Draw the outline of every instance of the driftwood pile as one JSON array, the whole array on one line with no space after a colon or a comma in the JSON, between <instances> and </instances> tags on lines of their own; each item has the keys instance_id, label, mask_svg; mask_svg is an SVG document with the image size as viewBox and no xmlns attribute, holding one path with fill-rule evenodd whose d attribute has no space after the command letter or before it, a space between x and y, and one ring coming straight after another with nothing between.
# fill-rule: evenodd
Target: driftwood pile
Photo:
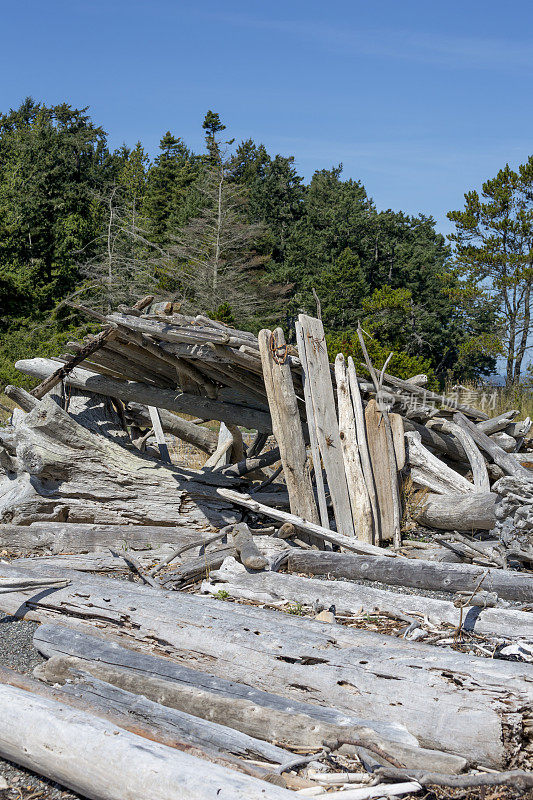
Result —
<instances>
[{"instance_id":1,"label":"driftwood pile","mask_svg":"<svg viewBox=\"0 0 533 800\"><path fill-rule=\"evenodd\" d=\"M532 787L533 739L533 474L529 470L529 420L517 421L514 411L489 419L481 411L426 389L424 375L403 381L372 365L360 331L364 366L340 355L330 365L321 320L299 315L296 346L286 344L281 330L261 330L258 337L201 316L192 318L149 298L101 318L102 332L70 345L73 355L17 362L18 369L42 381L31 393L10 386L5 390L20 406L0 436L0 545L7 560L0 561L0 609L39 621L33 645L46 659L32 679L0 668L0 754L92 798L278 798L337 794L343 800L415 795L428 785ZM176 462L176 438L194 446L205 462L198 469Z\"/></svg>"}]
</instances>

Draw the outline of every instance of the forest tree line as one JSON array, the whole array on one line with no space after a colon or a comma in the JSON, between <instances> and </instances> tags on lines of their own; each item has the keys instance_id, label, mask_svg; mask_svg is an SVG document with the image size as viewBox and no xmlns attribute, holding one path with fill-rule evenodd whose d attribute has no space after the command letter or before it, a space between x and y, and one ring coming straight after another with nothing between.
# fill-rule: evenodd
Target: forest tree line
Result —
<instances>
[{"instance_id":1,"label":"forest tree line","mask_svg":"<svg viewBox=\"0 0 533 800\"><path fill-rule=\"evenodd\" d=\"M456 229L449 245L428 216L378 210L360 181L343 178L341 165L316 171L308 183L297 173L293 157L270 154L259 142L231 140L218 114L209 110L204 120L205 149L197 154L176 134L165 132L156 157L150 160L141 143L111 151L104 130L93 122L86 109L76 109L67 104L49 107L29 99L0 118L0 384L22 381L12 366L16 358L62 353L68 339L92 330L90 319L71 307L76 303L104 313L121 303L131 304L148 292L179 303L184 313L201 312L250 330L281 323L289 336L297 313L316 313L318 297L330 349L358 355L356 328L359 322L369 335L370 352L379 367L392 350L395 354L388 369L402 376L426 371L434 381L480 378L493 372L498 355L505 358L508 383L518 382L527 359L533 255L533 159L514 173L508 166L478 192L466 193L464 210L449 212Z\"/></svg>"}]
</instances>

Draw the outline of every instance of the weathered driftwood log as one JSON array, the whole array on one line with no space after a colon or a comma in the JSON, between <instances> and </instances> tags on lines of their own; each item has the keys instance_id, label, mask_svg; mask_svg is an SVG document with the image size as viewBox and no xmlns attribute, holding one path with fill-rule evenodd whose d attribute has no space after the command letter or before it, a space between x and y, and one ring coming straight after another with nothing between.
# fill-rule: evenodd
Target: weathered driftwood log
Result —
<instances>
[{"instance_id":1,"label":"weathered driftwood log","mask_svg":"<svg viewBox=\"0 0 533 800\"><path fill-rule=\"evenodd\" d=\"M67 385L99 394L118 398L125 402L136 402L176 412L180 412L203 418L220 420L271 433L271 423L269 414L256 409L227 402L221 402L204 397L168 389L161 389L148 384L122 381L108 377L77 367L64 379ZM43 378L53 373L57 366L57 362L47 359L39 358L15 362L17 369L34 377Z\"/></svg>"},{"instance_id":2,"label":"weathered driftwood log","mask_svg":"<svg viewBox=\"0 0 533 800\"><path fill-rule=\"evenodd\" d=\"M165 643L167 656L177 655L183 661L191 652L195 666L207 668L212 674L306 701L339 705L354 714L405 723L423 746L448 751L488 765L503 766L522 744L523 715L530 702L531 686L524 678L530 673L527 665L481 659L376 634L323 624L304 618L177 593L166 594L148 587L137 587L106 578L61 570L61 577L76 578L71 587L48 592L46 596L20 593L0 595L1 605L7 612L28 610L31 616L46 621L68 612L71 625L87 627L97 617L100 632L113 636L123 636L140 648L155 639ZM35 575L35 570L19 570L0 563L0 575L12 578L24 573ZM55 571L50 568L38 571L48 576Z\"/></svg>"},{"instance_id":3,"label":"weathered driftwood log","mask_svg":"<svg viewBox=\"0 0 533 800\"><path fill-rule=\"evenodd\" d=\"M163 430L191 444L210 455L215 451L217 444L217 437L216 433L206 428L184 419L164 409L159 410ZM129 403L126 412L128 418L140 427L151 427L151 419L147 408L137 403Z\"/></svg>"},{"instance_id":4,"label":"weathered driftwood log","mask_svg":"<svg viewBox=\"0 0 533 800\"><path fill-rule=\"evenodd\" d=\"M133 718L154 725L182 741L207 749L215 749L245 758L254 758L277 764L287 763L292 755L287 750L248 735L222 724L166 706L143 696L94 677L80 669L65 670L64 680L68 678L69 682L64 686L64 692L72 696L84 699L104 711L109 710L129 714ZM46 675L51 675L54 682L58 676L54 672L60 665L47 663L50 669L41 671Z\"/></svg>"},{"instance_id":5,"label":"weathered driftwood log","mask_svg":"<svg viewBox=\"0 0 533 800\"><path fill-rule=\"evenodd\" d=\"M16 552L47 553L87 553L100 548L114 547L120 549L126 548L139 549L151 548L164 544L187 544L197 541L199 537L209 538L209 532L203 533L193 528L181 526L137 525L102 525L66 522L43 522L27 525L16 525L6 524L0 525L0 549L11 549Z\"/></svg>"},{"instance_id":6,"label":"weathered driftwood log","mask_svg":"<svg viewBox=\"0 0 533 800\"><path fill-rule=\"evenodd\" d=\"M460 443L452 437L444 433L438 432L428 425L423 425L413 420L403 416L403 422L405 431L413 431L420 434L423 445L431 448L441 455L444 455L453 461L462 462L467 462L467 457Z\"/></svg>"},{"instance_id":7,"label":"weathered driftwood log","mask_svg":"<svg viewBox=\"0 0 533 800\"><path fill-rule=\"evenodd\" d=\"M45 520L69 520L74 522L214 525L219 527L239 519L226 503L222 502L213 488L197 482L198 474L178 469L147 458L81 426L50 398L46 398L29 414L16 420L14 434L18 475L6 474L0 485L0 520L22 524Z\"/></svg>"},{"instance_id":8,"label":"weathered driftwood log","mask_svg":"<svg viewBox=\"0 0 533 800\"><path fill-rule=\"evenodd\" d=\"M476 443L506 474L533 481L533 476L526 468L522 466L514 456L506 452L495 442L488 436L477 428L478 427L459 412L454 415L454 420L460 427L469 432Z\"/></svg>"},{"instance_id":9,"label":"weathered driftwood log","mask_svg":"<svg viewBox=\"0 0 533 800\"><path fill-rule=\"evenodd\" d=\"M445 624L457 627L462 623L464 629L484 635L497 635L506 638L526 638L530 635L532 622L530 613L507 609L483 609L465 606L463 613L450 601L439 600L424 596L400 593L351 583L339 580L329 581L271 572L251 573L229 556L219 569L210 573L213 593L225 589L231 596L265 600L265 594L270 595L270 603L281 599L313 606L317 599L325 606L335 605L337 613L344 614L355 613L359 608L368 613L376 610L409 615L428 616L433 624Z\"/></svg>"},{"instance_id":10,"label":"weathered driftwood log","mask_svg":"<svg viewBox=\"0 0 533 800\"><path fill-rule=\"evenodd\" d=\"M413 512L413 516L420 524L429 528L436 528L440 530L457 530L461 531L492 530L496 524L495 509L497 494L490 492L477 492L470 494L437 494L429 493L424 497L420 507Z\"/></svg>"},{"instance_id":11,"label":"weathered driftwood log","mask_svg":"<svg viewBox=\"0 0 533 800\"><path fill-rule=\"evenodd\" d=\"M437 421L431 420L429 425L438 425L440 429L456 438L460 443L464 450L471 468L473 485L480 491L485 492L490 492L490 483L485 460L474 441L470 433L469 433L454 422L447 420L441 420Z\"/></svg>"},{"instance_id":12,"label":"weathered driftwood log","mask_svg":"<svg viewBox=\"0 0 533 800\"><path fill-rule=\"evenodd\" d=\"M149 796L155 800L181 800L185 795L192 800L210 800L214 797L228 800L279 799L292 797L288 791L224 768L129 732L97 717L64 704L11 686L0 684L0 708L2 719L0 734L0 755L72 789L85 797L95 800L140 800Z\"/></svg>"},{"instance_id":13,"label":"weathered driftwood log","mask_svg":"<svg viewBox=\"0 0 533 800\"><path fill-rule=\"evenodd\" d=\"M357 375L353 359L350 355L348 358L348 365L347 370L351 397L353 408L357 439L362 470L371 505L374 535L378 538L379 532L379 513L376 490L366 432L365 420L363 404L361 394L360 382Z\"/></svg>"},{"instance_id":14,"label":"weathered driftwood log","mask_svg":"<svg viewBox=\"0 0 533 800\"><path fill-rule=\"evenodd\" d=\"M449 773L460 772L466 765L466 759L401 742L384 739L366 726L321 722L309 715L287 711L287 702L270 694L281 710L256 704L252 701L218 694L196 686L132 669L117 668L97 661L63 656L54 656L34 671L41 679L54 685L61 684L70 697L86 699L100 709L131 713L134 719L148 720L157 730L211 751L213 747L242 756L255 756L273 763L287 764L291 755L285 750L264 742L276 741L301 750L312 749L344 739L356 739L379 749L407 766L442 770ZM255 738L241 729L252 729L259 735ZM200 684L203 673L196 673L193 677ZM134 661L140 657L132 652L129 660ZM339 713L344 724L350 718ZM234 694L234 684L227 682ZM301 703L304 709L315 709ZM242 691L247 687L236 685Z\"/></svg>"},{"instance_id":15,"label":"weathered driftwood log","mask_svg":"<svg viewBox=\"0 0 533 800\"><path fill-rule=\"evenodd\" d=\"M329 517L327 505L323 472L321 468L321 461L316 424L314 417L313 401L311 391L309 373L309 368L306 357L304 336L301 322L296 319L295 328L299 359L301 363L301 376L306 412L309 439L311 450L320 519L320 523L324 528L329 528Z\"/></svg>"},{"instance_id":16,"label":"weathered driftwood log","mask_svg":"<svg viewBox=\"0 0 533 800\"><path fill-rule=\"evenodd\" d=\"M323 327L321 320L300 313L298 320L301 326L307 364L307 374L313 409L316 434L332 502L338 532L350 537L356 535L353 521L335 404L332 380ZM319 521L307 518L312 522ZM315 469L321 468L316 464Z\"/></svg>"},{"instance_id":17,"label":"weathered driftwood log","mask_svg":"<svg viewBox=\"0 0 533 800\"><path fill-rule=\"evenodd\" d=\"M500 598L528 603L533 600L533 576L499 569L487 569L476 565L431 562L420 559L392 559L381 556L365 556L327 552L290 550L288 563L289 571L315 575L329 575L357 580L362 579L400 586L410 586L423 589L449 592L474 591L484 575L483 588L497 593Z\"/></svg>"},{"instance_id":18,"label":"weathered driftwood log","mask_svg":"<svg viewBox=\"0 0 533 800\"><path fill-rule=\"evenodd\" d=\"M509 425L519 412L518 410L510 410L487 420L477 423L476 427L488 436L505 429Z\"/></svg>"},{"instance_id":19,"label":"weathered driftwood log","mask_svg":"<svg viewBox=\"0 0 533 800\"><path fill-rule=\"evenodd\" d=\"M70 628L44 624L34 634L34 645L45 657L54 660L50 667L43 665L38 670L47 681L64 680L68 669L74 666L83 669L96 677L170 707L227 725L257 738L278 742L285 747L320 747L325 740L350 737L363 739L379 745L405 748L417 764L429 754L417 746L416 739L401 724L372 720L365 720L328 706L313 705L281 696L188 667L175 661L122 647L118 644ZM441 753L442 760L450 771L462 770L456 757Z\"/></svg>"},{"instance_id":20,"label":"weathered driftwood log","mask_svg":"<svg viewBox=\"0 0 533 800\"><path fill-rule=\"evenodd\" d=\"M457 493L468 494L476 491L476 487L457 472L446 465L422 445L419 434L415 432L407 432L405 436L407 444L408 462L412 481L416 485L425 487L438 494Z\"/></svg>"},{"instance_id":21,"label":"weathered driftwood log","mask_svg":"<svg viewBox=\"0 0 533 800\"><path fill-rule=\"evenodd\" d=\"M280 453L279 448L274 448L259 455L248 457L237 463L220 468L219 472L227 477L240 477L273 464L280 460Z\"/></svg>"},{"instance_id":22,"label":"weathered driftwood log","mask_svg":"<svg viewBox=\"0 0 533 800\"><path fill-rule=\"evenodd\" d=\"M88 714L130 732L151 742L156 742L211 762L242 771L246 774L254 775L254 771L249 769L242 761L218 750L213 747L204 747L194 746L178 738L175 731L169 730L153 723L149 724L138 719L133 720L129 714L108 708L98 707L92 703L79 697L66 693L61 689L50 686L42 681L14 671L4 667L0 667L0 684L27 692L30 696L34 695Z\"/></svg>"}]
</instances>

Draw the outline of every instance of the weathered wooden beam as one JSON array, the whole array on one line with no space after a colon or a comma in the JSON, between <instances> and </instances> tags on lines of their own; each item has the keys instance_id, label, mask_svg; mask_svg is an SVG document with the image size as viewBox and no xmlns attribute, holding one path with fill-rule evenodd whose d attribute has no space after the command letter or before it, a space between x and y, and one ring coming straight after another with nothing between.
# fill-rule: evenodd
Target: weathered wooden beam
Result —
<instances>
[{"instance_id":1,"label":"weathered wooden beam","mask_svg":"<svg viewBox=\"0 0 533 800\"><path fill-rule=\"evenodd\" d=\"M65 384L92 392L118 398L125 402L136 402L146 405L153 405L161 409L189 414L207 419L215 419L270 433L272 428L269 414L250 408L229 403L222 403L208 398L167 389L162 389L142 383L120 381L77 367L69 373L65 380ZM39 358L17 361L15 367L26 374L43 378L55 371L56 362Z\"/></svg>"}]
</instances>

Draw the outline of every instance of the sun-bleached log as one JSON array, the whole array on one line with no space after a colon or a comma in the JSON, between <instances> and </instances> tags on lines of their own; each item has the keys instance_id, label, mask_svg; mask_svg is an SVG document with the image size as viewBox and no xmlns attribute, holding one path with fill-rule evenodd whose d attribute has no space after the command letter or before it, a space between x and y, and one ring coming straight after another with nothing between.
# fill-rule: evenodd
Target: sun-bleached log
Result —
<instances>
[{"instance_id":1,"label":"sun-bleached log","mask_svg":"<svg viewBox=\"0 0 533 800\"><path fill-rule=\"evenodd\" d=\"M208 589L211 594L225 589L231 596L265 602L266 596L270 595L269 602L277 602L281 599L313 606L317 599L325 606L335 605L337 614L351 614L361 609L369 614L376 610L430 618L432 624L445 624L457 627L462 623L464 629L483 635L496 635L506 638L528 638L531 628L531 616L528 612L496 608L481 610L477 607L465 607L462 613L450 600L441 600L414 594L402 594L392 591L354 584L347 581L303 578L296 575L266 571L258 573L251 573L234 559L228 556L219 569L210 573L209 581L213 587ZM207 581L203 588L210 587Z\"/></svg>"},{"instance_id":2,"label":"sun-bleached log","mask_svg":"<svg viewBox=\"0 0 533 800\"><path fill-rule=\"evenodd\" d=\"M24 525L45 520L68 520L74 522L161 524L222 527L229 522L236 522L240 517L216 493L215 488L203 482L225 483L224 476L206 476L152 460L80 425L48 396L32 412L15 420L13 436L17 462L17 474L7 473L0 477L0 520Z\"/></svg>"},{"instance_id":3,"label":"sun-bleached log","mask_svg":"<svg viewBox=\"0 0 533 800\"><path fill-rule=\"evenodd\" d=\"M355 715L405 724L424 747L444 750L491 766L502 767L520 746L524 711L531 702L532 685L525 679L529 673L528 665L476 658L458 653L350 628L323 624L300 617L175 592L170 593L67 570L59 570L62 578L71 578L72 586L40 595L17 593L0 595L1 606L8 612L18 610L42 621L57 620L58 613L68 614L70 626L92 629L97 617L99 634L121 638L137 648L153 646L154 637L165 644L167 657L184 659L189 652L195 667L206 669L212 674L300 700L337 705ZM0 576L11 577L27 574L55 575L53 568L20 570L0 563ZM504 738L502 725L513 735Z\"/></svg>"},{"instance_id":4,"label":"sun-bleached log","mask_svg":"<svg viewBox=\"0 0 533 800\"><path fill-rule=\"evenodd\" d=\"M496 525L495 508L497 494L490 492L477 492L466 495L462 494L439 494L429 493L424 496L420 505L412 513L415 520L425 527L443 530L454 530L471 532L475 530L492 530Z\"/></svg>"},{"instance_id":5,"label":"sun-bleached log","mask_svg":"<svg viewBox=\"0 0 533 800\"><path fill-rule=\"evenodd\" d=\"M154 800L181 800L185 796L191 800L211 800L214 796L222 800L285 800L292 796L288 791L197 758L127 731L88 713L74 709L65 704L4 684L0 684L0 710L2 721L0 732L0 755L5 758L59 783L92 800L144 800L147 796Z\"/></svg>"}]
</instances>

